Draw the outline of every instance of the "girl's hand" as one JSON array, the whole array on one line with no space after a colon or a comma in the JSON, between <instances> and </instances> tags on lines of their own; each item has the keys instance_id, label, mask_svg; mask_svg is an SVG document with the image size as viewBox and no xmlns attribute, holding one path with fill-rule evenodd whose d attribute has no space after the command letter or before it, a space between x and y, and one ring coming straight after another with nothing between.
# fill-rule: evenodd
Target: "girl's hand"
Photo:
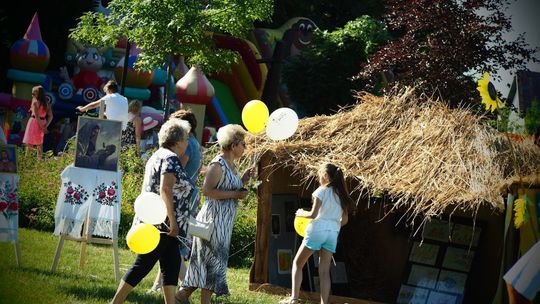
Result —
<instances>
[{"instance_id":1,"label":"girl's hand","mask_svg":"<svg viewBox=\"0 0 540 304\"><path fill-rule=\"evenodd\" d=\"M303 209L298 209L296 212L296 216L301 217L305 217L305 215L306 211Z\"/></svg>"}]
</instances>

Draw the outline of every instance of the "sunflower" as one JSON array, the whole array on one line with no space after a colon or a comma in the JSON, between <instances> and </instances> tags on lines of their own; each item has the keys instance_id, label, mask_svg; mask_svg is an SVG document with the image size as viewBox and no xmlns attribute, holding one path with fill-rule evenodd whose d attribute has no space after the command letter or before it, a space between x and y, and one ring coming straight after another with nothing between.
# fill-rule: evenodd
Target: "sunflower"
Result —
<instances>
[{"instance_id":1,"label":"sunflower","mask_svg":"<svg viewBox=\"0 0 540 304\"><path fill-rule=\"evenodd\" d=\"M529 199L528 199L527 195L523 195L518 198L518 199L514 201L514 213L515 211L514 224L516 229L520 228L523 224L529 220L529 213L528 206L530 203Z\"/></svg>"},{"instance_id":2,"label":"sunflower","mask_svg":"<svg viewBox=\"0 0 540 304\"><path fill-rule=\"evenodd\" d=\"M489 73L485 71L482 77L478 82L477 90L479 91L482 98L482 103L486 105L486 109L492 112L498 108L504 108L504 103L498 98L496 89L489 79Z\"/></svg>"}]
</instances>

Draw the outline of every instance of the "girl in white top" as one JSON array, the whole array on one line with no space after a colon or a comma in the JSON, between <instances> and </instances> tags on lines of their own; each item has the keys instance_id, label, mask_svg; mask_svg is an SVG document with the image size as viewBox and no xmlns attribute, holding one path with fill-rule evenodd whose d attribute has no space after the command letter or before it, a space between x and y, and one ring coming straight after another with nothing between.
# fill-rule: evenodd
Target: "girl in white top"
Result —
<instances>
[{"instance_id":1,"label":"girl in white top","mask_svg":"<svg viewBox=\"0 0 540 304\"><path fill-rule=\"evenodd\" d=\"M319 271L321 303L328 303L330 291L330 264L332 256L336 249L338 235L341 227L348 222L348 216L349 212L353 211L354 206L347 190L342 170L330 163L325 163L320 168L318 173L320 186L312 193L313 201L313 206L310 212L302 209L297 209L296 216L309 218L313 219L306 229L306 235L294 259L292 270L292 294L290 298L279 302L282 304L293 304L298 303L298 299L302 278L302 269L308 259L315 251L319 251Z\"/></svg>"}]
</instances>

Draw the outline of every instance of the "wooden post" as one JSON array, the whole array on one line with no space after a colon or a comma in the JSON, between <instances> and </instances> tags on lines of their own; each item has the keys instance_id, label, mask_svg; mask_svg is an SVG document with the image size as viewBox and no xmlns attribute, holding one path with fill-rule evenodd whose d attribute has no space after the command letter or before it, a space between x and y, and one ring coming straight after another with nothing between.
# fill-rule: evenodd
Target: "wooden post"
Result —
<instances>
[{"instance_id":1,"label":"wooden post","mask_svg":"<svg viewBox=\"0 0 540 304\"><path fill-rule=\"evenodd\" d=\"M119 263L118 244L117 236L113 236L112 244L113 248L113 252L114 268L116 282L120 280Z\"/></svg>"},{"instance_id":2,"label":"wooden post","mask_svg":"<svg viewBox=\"0 0 540 304\"><path fill-rule=\"evenodd\" d=\"M20 252L20 247L19 242L18 240L14 242L15 255L16 261L17 266L20 266L21 259Z\"/></svg>"},{"instance_id":3,"label":"wooden post","mask_svg":"<svg viewBox=\"0 0 540 304\"><path fill-rule=\"evenodd\" d=\"M62 233L60 236L57 247L56 251L50 271L53 272L54 272L58 264L58 263L63 245L66 235Z\"/></svg>"},{"instance_id":4,"label":"wooden post","mask_svg":"<svg viewBox=\"0 0 540 304\"><path fill-rule=\"evenodd\" d=\"M51 272L54 272L58 264L62 249L64 240L70 240L77 241L81 242L81 246L79 266L80 268L84 268L86 257L86 248L88 243L92 243L112 245L113 249L114 270L116 282L120 280L119 264L118 243L118 238L117 234L113 233L112 239L100 238L94 238L90 233L89 223L90 219L90 206L87 215L83 224L83 235L78 238L69 236L63 232L60 235L60 237L53 262L51 266Z\"/></svg>"},{"instance_id":5,"label":"wooden post","mask_svg":"<svg viewBox=\"0 0 540 304\"><path fill-rule=\"evenodd\" d=\"M270 220L270 214L272 199L272 193L273 177L271 174L271 170L268 168L272 160L272 156L268 153L264 153L260 160L258 170L262 182L258 190L257 226L255 245L254 260L250 273L250 283L257 283L262 284L268 282L268 251Z\"/></svg>"}]
</instances>

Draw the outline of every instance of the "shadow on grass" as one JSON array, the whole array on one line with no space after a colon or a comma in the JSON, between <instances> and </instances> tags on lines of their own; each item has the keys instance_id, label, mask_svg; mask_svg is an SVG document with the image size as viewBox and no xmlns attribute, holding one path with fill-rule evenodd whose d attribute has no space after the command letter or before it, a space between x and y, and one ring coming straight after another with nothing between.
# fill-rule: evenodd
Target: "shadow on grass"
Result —
<instances>
[{"instance_id":1,"label":"shadow on grass","mask_svg":"<svg viewBox=\"0 0 540 304\"><path fill-rule=\"evenodd\" d=\"M88 286L68 286L61 288L65 293L71 295L80 300L88 300L93 299L101 302L106 303L110 302L115 294L117 285L114 285L114 287L98 287L88 288ZM140 303L163 303L163 298L160 293L159 296L150 294L144 294L142 288L140 292L137 292L137 288L136 288L128 295L127 300L131 302Z\"/></svg>"},{"instance_id":2,"label":"shadow on grass","mask_svg":"<svg viewBox=\"0 0 540 304\"><path fill-rule=\"evenodd\" d=\"M51 272L48 270L41 269L33 267L23 266L16 268L13 269L15 270L34 274L49 277L56 277L66 279L86 280L89 279L85 276L80 275L71 273L66 273L56 270L55 272Z\"/></svg>"}]
</instances>

